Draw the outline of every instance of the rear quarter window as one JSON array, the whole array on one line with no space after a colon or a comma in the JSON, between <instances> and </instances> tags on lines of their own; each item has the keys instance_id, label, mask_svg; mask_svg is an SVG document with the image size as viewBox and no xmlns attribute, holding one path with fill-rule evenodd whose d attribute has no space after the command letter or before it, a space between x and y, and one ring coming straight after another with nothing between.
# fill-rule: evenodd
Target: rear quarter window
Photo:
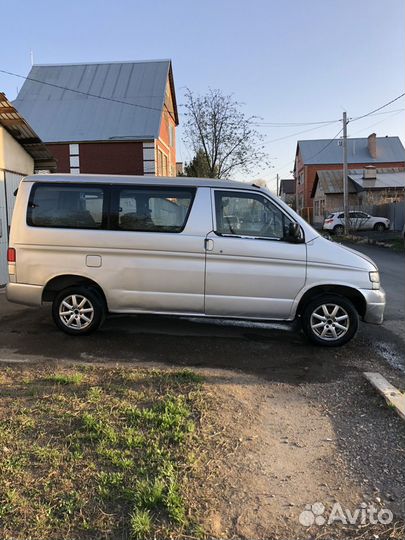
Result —
<instances>
[{"instance_id":1,"label":"rear quarter window","mask_svg":"<svg viewBox=\"0 0 405 540\"><path fill-rule=\"evenodd\" d=\"M103 228L104 222L104 188L97 186L75 186L56 184L35 184L32 189L27 210L27 224L36 227L64 228L83 229L99 229Z\"/></svg>"}]
</instances>

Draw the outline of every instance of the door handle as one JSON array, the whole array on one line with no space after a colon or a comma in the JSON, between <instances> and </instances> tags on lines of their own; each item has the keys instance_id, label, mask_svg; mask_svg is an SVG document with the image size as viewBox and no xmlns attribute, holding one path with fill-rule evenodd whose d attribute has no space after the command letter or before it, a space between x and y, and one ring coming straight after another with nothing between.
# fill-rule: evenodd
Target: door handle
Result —
<instances>
[{"instance_id":1,"label":"door handle","mask_svg":"<svg viewBox=\"0 0 405 540\"><path fill-rule=\"evenodd\" d=\"M206 238L204 241L204 246L206 251L212 251L214 247L214 241L211 239Z\"/></svg>"}]
</instances>

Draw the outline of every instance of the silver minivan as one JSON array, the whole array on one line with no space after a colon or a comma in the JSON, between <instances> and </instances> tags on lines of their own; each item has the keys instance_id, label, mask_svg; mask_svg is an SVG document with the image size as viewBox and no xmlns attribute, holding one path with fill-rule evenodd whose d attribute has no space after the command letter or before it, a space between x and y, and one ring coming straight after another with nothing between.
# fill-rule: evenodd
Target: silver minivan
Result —
<instances>
[{"instance_id":1,"label":"silver minivan","mask_svg":"<svg viewBox=\"0 0 405 540\"><path fill-rule=\"evenodd\" d=\"M300 321L304 332L313 343L328 346L343 345L355 335L360 319L370 323L382 324L385 301L377 267L368 257L324 238L290 208L263 188L243 183L210 179L76 175L35 175L23 179L18 190L12 221L8 254L9 282L6 295L10 301L35 306L51 301L53 318L59 328L72 335L88 334L98 328L108 313L146 313L275 321Z\"/></svg>"}]
</instances>

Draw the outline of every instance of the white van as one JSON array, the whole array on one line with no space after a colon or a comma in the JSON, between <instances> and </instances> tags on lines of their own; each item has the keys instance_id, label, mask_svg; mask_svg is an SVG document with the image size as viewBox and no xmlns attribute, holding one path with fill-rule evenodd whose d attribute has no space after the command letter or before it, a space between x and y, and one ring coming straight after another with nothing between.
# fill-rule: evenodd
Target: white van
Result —
<instances>
[{"instance_id":1,"label":"white van","mask_svg":"<svg viewBox=\"0 0 405 540\"><path fill-rule=\"evenodd\" d=\"M264 320L292 321L298 318L306 335L315 343L328 346L343 345L355 335L360 317L366 322L382 324L385 300L376 265L366 256L325 239L285 204L260 187L236 182L206 179L77 175L35 175L23 179L19 187L12 222L8 257L9 279L7 294L9 301L35 306L52 301L53 320L60 329L72 335L88 334L98 328L108 313L145 313Z\"/></svg>"}]
</instances>

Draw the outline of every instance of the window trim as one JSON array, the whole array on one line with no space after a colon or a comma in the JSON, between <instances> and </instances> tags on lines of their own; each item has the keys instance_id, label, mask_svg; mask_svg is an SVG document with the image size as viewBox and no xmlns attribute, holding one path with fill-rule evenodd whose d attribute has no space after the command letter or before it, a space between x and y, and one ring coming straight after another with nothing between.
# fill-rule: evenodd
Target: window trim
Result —
<instances>
[{"instance_id":1,"label":"window trim","mask_svg":"<svg viewBox=\"0 0 405 540\"><path fill-rule=\"evenodd\" d=\"M216 198L215 196L216 192L226 192L248 194L252 194L256 196L261 196L268 201L293 223L297 223L300 227L302 238L302 243L305 243L305 235L303 227L275 201L264 193L259 191L230 188L211 188L211 202L213 226L213 231L217 236L229 238L235 238L251 240L263 240L283 242L290 243L285 238L256 236L254 235L237 235L230 233L221 234L217 231L216 204Z\"/></svg>"},{"instance_id":2,"label":"window trim","mask_svg":"<svg viewBox=\"0 0 405 540\"><path fill-rule=\"evenodd\" d=\"M196 197L197 187L189 186L171 186L155 184L114 184L111 188L111 197L109 209L110 223L110 230L121 232L138 233L177 234L182 233L187 226L190 214ZM185 191L191 193L191 198L189 207L186 213L183 225L180 229L175 231L163 230L143 230L125 229L120 227L118 222L119 206L119 196L120 190L134 190L145 191L143 190L159 191L170 190L179 192L180 191Z\"/></svg>"},{"instance_id":3,"label":"window trim","mask_svg":"<svg viewBox=\"0 0 405 540\"><path fill-rule=\"evenodd\" d=\"M28 200L26 214L26 222L27 226L35 228L50 229L86 230L97 231L108 230L109 214L107 210L110 205L110 201L108 185L103 184L71 182L67 183L53 182L35 182L31 188ZM92 188L101 190L103 193L102 218L101 225L98 227L77 227L62 225L45 226L32 224L32 211L34 202L33 202L36 191L40 187L79 188Z\"/></svg>"}]
</instances>

